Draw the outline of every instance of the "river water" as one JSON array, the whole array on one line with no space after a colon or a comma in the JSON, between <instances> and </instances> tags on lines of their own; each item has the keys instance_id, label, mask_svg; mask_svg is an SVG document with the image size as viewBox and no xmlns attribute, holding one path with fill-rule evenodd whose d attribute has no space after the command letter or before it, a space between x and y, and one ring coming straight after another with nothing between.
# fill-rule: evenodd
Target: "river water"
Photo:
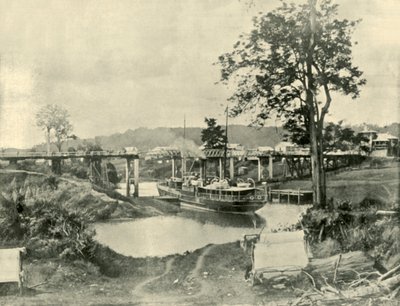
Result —
<instances>
[{"instance_id":1,"label":"river water","mask_svg":"<svg viewBox=\"0 0 400 306\"><path fill-rule=\"evenodd\" d=\"M259 233L263 228L263 233L274 236L272 232L296 223L300 214L306 210L306 206L279 204L267 204L254 215L238 215L224 214L183 209L178 214L171 216L161 216L129 221L99 223L95 225L97 240L124 255L136 257L157 256L163 256L190 251L203 247L208 244L217 244L231 242L238 240L245 234ZM156 182L140 183L140 196L157 196ZM119 191L123 194L123 185Z\"/></svg>"}]
</instances>

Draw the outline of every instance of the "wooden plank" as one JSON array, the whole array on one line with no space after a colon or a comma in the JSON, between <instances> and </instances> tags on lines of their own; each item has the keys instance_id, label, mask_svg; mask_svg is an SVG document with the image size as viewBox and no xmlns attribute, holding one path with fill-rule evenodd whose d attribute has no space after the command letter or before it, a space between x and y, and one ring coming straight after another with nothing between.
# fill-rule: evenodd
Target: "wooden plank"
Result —
<instances>
[{"instance_id":1,"label":"wooden plank","mask_svg":"<svg viewBox=\"0 0 400 306\"><path fill-rule=\"evenodd\" d=\"M22 278L22 268L21 253L25 252L25 248L15 248L11 249L0 249L0 283L17 282L22 294L23 279Z\"/></svg>"}]
</instances>

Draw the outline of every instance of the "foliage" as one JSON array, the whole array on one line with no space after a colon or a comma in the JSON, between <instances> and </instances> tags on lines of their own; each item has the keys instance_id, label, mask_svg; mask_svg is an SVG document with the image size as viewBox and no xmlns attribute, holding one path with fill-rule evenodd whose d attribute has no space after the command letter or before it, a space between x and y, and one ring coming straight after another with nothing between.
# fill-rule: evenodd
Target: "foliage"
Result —
<instances>
[{"instance_id":1,"label":"foliage","mask_svg":"<svg viewBox=\"0 0 400 306\"><path fill-rule=\"evenodd\" d=\"M274 112L280 117L297 119L301 117L307 119L306 113L309 108L305 105L304 95L307 88L306 79L306 55L309 47L310 37L310 30L309 21L310 9L308 5L288 5L284 2L281 7L262 16L254 18L254 30L248 35L242 37L234 46L234 51L221 55L219 61L222 66L221 80L226 82L233 78L239 77L236 93L230 99L236 103L232 114L236 115L249 110L254 110L258 111L253 123L261 125ZM321 2L317 18L317 28L315 34L315 55L313 59L315 86L323 91L325 86L328 91L338 91L356 98L359 94L358 86L364 84L365 80L361 78L362 72L351 64L351 34L357 22L337 19L337 6L326 0ZM327 112L325 108L320 115Z\"/></svg>"},{"instance_id":2,"label":"foliage","mask_svg":"<svg viewBox=\"0 0 400 306\"><path fill-rule=\"evenodd\" d=\"M66 167L64 164L63 171L63 172L67 172L73 175L78 178L83 179L87 179L88 177L88 168L86 165L78 163L74 163Z\"/></svg>"},{"instance_id":3,"label":"foliage","mask_svg":"<svg viewBox=\"0 0 400 306\"><path fill-rule=\"evenodd\" d=\"M374 200L366 199L357 205L352 204L347 201L340 202L329 209L320 209L310 208L302 217L301 224L305 228L306 238L317 251L331 255L329 252L343 252L360 250L373 252L377 260L386 257L396 254L400 251L400 244L398 240L399 226L398 216L393 219L388 220L379 218L376 214L377 210L382 208L385 205ZM335 243L339 241L340 249Z\"/></svg>"},{"instance_id":4,"label":"foliage","mask_svg":"<svg viewBox=\"0 0 400 306\"><path fill-rule=\"evenodd\" d=\"M323 134L323 151L333 151L340 150L344 151L349 150L358 150L368 152L369 150L368 146L363 145L370 140L361 133L357 133L351 128L342 126L343 121L339 121L337 124L330 122L324 127ZM284 123L283 128L289 132L284 135L285 140L288 140L299 145L310 145L310 135L308 127L296 120L290 118Z\"/></svg>"},{"instance_id":5,"label":"foliage","mask_svg":"<svg viewBox=\"0 0 400 306\"><path fill-rule=\"evenodd\" d=\"M224 148L227 140L226 137L225 132L220 125L217 125L216 120L217 119L211 118L205 118L205 122L207 123L207 128L202 130L201 133L201 139L204 144L205 148L210 149L219 149Z\"/></svg>"},{"instance_id":6,"label":"foliage","mask_svg":"<svg viewBox=\"0 0 400 306\"><path fill-rule=\"evenodd\" d=\"M226 84L233 81L238 86L230 99L234 105L230 115L235 116L251 111L257 114L252 119L252 124L262 126L266 119L276 116L284 121L291 119L297 121L310 132L313 173L314 194L314 204L325 206L325 185L322 150L322 131L325 117L329 110L332 101L331 92L337 92L357 98L360 92L359 87L367 82L361 78L362 72L352 64L351 35L357 22L337 19L337 5L332 4L330 0L321 0L318 8L311 4L297 5L284 3L278 8L264 15L254 18L254 27L250 34L241 36L239 41L234 46L234 51L219 56L219 61L222 67L221 74L221 81Z\"/></svg>"},{"instance_id":7,"label":"foliage","mask_svg":"<svg viewBox=\"0 0 400 306\"><path fill-rule=\"evenodd\" d=\"M115 166L110 162L106 164L107 177L108 177L109 182L115 185L120 182L121 178L121 177L118 176L118 173Z\"/></svg>"},{"instance_id":8,"label":"foliage","mask_svg":"<svg viewBox=\"0 0 400 306\"><path fill-rule=\"evenodd\" d=\"M75 138L77 137L74 135L70 135L73 128L69 120L69 114L66 109L60 106L54 104L42 107L36 115L36 125L46 132L46 139L49 147L51 139L53 138L57 147L59 151L61 151L62 143L70 137Z\"/></svg>"},{"instance_id":9,"label":"foliage","mask_svg":"<svg viewBox=\"0 0 400 306\"><path fill-rule=\"evenodd\" d=\"M283 125L284 130L285 130L289 133L284 133L283 136L284 141L289 141L300 146L310 145L310 135L309 131L308 126L303 123L305 122L300 122L301 118L298 119L288 118Z\"/></svg>"},{"instance_id":10,"label":"foliage","mask_svg":"<svg viewBox=\"0 0 400 306\"><path fill-rule=\"evenodd\" d=\"M355 134L354 130L348 127L342 127L342 120L338 124L330 123L325 127L324 132L324 151L331 151L340 150L344 151L358 148L361 150L369 150L361 144L368 141L368 138L359 133Z\"/></svg>"},{"instance_id":11,"label":"foliage","mask_svg":"<svg viewBox=\"0 0 400 306\"><path fill-rule=\"evenodd\" d=\"M79 187L72 187L68 184L62 183L52 177L40 177L25 176L12 179L11 183L4 180L0 197L0 238L3 243L12 243L27 246L30 257L42 258L58 257L62 259L73 260L79 258L90 258L94 244L93 237L94 233L89 228L89 223L94 221L107 219L117 207L116 203L108 203L90 194L90 189Z\"/></svg>"}]
</instances>

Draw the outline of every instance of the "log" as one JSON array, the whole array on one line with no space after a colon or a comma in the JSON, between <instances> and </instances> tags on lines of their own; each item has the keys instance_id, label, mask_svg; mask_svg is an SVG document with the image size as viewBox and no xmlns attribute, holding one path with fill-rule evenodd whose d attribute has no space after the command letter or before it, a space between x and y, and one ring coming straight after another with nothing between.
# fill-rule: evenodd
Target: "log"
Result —
<instances>
[{"instance_id":1,"label":"log","mask_svg":"<svg viewBox=\"0 0 400 306\"><path fill-rule=\"evenodd\" d=\"M390 278L380 282L376 281L367 286L363 286L350 290L341 290L338 294L330 292L326 292L322 295L315 295L307 296L307 298L314 302L322 300L326 303L329 301L346 300L351 300L369 296L391 292L390 296L397 294L396 290L400 284L400 275L397 275ZM390 291L395 290L392 292Z\"/></svg>"},{"instance_id":2,"label":"log","mask_svg":"<svg viewBox=\"0 0 400 306\"><path fill-rule=\"evenodd\" d=\"M325 277L331 281L335 278L335 282L341 281L348 282L353 280L359 278L361 273L368 273L375 272L374 264L374 260L361 251L354 251L356 252L351 252L320 259L313 259L308 265L305 270L312 275Z\"/></svg>"},{"instance_id":3,"label":"log","mask_svg":"<svg viewBox=\"0 0 400 306\"><path fill-rule=\"evenodd\" d=\"M398 265L398 266L390 270L386 273L381 276L380 276L378 280L381 281L382 281L392 275L399 271L400 271L400 265Z\"/></svg>"}]
</instances>

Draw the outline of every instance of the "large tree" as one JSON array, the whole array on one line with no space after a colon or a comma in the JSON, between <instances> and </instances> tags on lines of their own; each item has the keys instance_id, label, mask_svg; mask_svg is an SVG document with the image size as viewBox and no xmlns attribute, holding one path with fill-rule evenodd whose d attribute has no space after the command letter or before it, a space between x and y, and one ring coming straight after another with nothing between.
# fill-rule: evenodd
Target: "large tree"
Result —
<instances>
[{"instance_id":1,"label":"large tree","mask_svg":"<svg viewBox=\"0 0 400 306\"><path fill-rule=\"evenodd\" d=\"M357 99L360 92L358 88L366 83L361 71L352 64L351 35L358 21L340 20L337 16L337 6L329 0L310 0L306 4L299 5L282 3L280 7L266 14L254 18L254 28L250 34L241 36L233 51L220 56L219 61L222 67L221 80L226 83L236 82L236 90L230 99L234 105L230 115L236 116L251 110L257 114L251 122L256 125L263 125L265 120L275 116L285 121L290 119L302 122L310 134L311 144L311 154L314 206L324 207L326 202L326 189L322 150L322 133L325 117L329 110L332 100L332 92L339 92Z\"/></svg>"},{"instance_id":2,"label":"large tree","mask_svg":"<svg viewBox=\"0 0 400 306\"><path fill-rule=\"evenodd\" d=\"M45 131L47 147L47 153L50 154L50 144L53 139L55 144L59 151L61 151L62 143L70 137L77 137L70 134L73 128L69 120L69 114L67 110L60 106L56 105L46 105L40 109L36 115L36 125Z\"/></svg>"},{"instance_id":3,"label":"large tree","mask_svg":"<svg viewBox=\"0 0 400 306\"><path fill-rule=\"evenodd\" d=\"M323 147L323 152L330 151L341 150L343 151L359 149L359 152L363 151L368 154L369 150L365 144L370 140L361 133L356 133L351 127L342 127L343 121L339 121L338 123L328 122L324 127L322 139ZM301 146L310 145L310 133L305 127L296 120L292 119L288 119L282 127L288 132L283 134L284 140L289 141Z\"/></svg>"},{"instance_id":4,"label":"large tree","mask_svg":"<svg viewBox=\"0 0 400 306\"><path fill-rule=\"evenodd\" d=\"M216 119L212 118L205 118L205 122L207 123L207 128L202 130L201 133L201 139L204 144L205 148L210 149L215 149L213 148L221 149L225 147L226 140L226 136L225 132L220 125L217 125Z\"/></svg>"}]
</instances>

